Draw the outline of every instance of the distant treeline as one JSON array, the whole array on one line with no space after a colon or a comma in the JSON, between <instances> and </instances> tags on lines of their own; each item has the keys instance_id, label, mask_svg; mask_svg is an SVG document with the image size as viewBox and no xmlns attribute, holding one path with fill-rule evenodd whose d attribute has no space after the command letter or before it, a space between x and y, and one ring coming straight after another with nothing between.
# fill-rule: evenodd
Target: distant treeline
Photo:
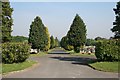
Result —
<instances>
[{"instance_id":1,"label":"distant treeline","mask_svg":"<svg viewBox=\"0 0 120 80\"><path fill-rule=\"evenodd\" d=\"M28 41L28 37L22 36L12 36L12 42L27 42Z\"/></svg>"}]
</instances>

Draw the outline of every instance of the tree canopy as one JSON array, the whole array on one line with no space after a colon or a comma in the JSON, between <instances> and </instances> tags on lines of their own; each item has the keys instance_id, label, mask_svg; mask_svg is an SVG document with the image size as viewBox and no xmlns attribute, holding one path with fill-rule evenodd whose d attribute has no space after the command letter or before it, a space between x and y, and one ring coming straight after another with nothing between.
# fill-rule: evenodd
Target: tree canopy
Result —
<instances>
[{"instance_id":1,"label":"tree canopy","mask_svg":"<svg viewBox=\"0 0 120 80\"><path fill-rule=\"evenodd\" d=\"M10 3L10 2L0 2L1 3L2 3L2 14L1 13L0 18L2 16L2 24L1 28L2 34L2 42L7 42L11 41L12 38L11 33L12 31L11 26L13 25L13 21L12 16L13 8L11 8Z\"/></svg>"},{"instance_id":2,"label":"tree canopy","mask_svg":"<svg viewBox=\"0 0 120 80\"><path fill-rule=\"evenodd\" d=\"M73 46L74 46L74 50L77 50L78 53L80 51L76 49L78 49L83 46L84 46L84 45L86 41L86 33L87 29L86 31L86 25L85 24L78 14L76 14L76 15L71 26L69 32L68 30L67 36L69 40L69 44Z\"/></svg>"},{"instance_id":3,"label":"tree canopy","mask_svg":"<svg viewBox=\"0 0 120 80\"><path fill-rule=\"evenodd\" d=\"M24 42L28 41L28 37L20 36L12 36L12 40L10 41L15 42Z\"/></svg>"},{"instance_id":4,"label":"tree canopy","mask_svg":"<svg viewBox=\"0 0 120 80\"><path fill-rule=\"evenodd\" d=\"M39 49L45 51L43 50L48 50L50 45L50 41L49 37L50 39L49 34L47 27L45 27L43 23L42 22L42 21L38 15L31 24L30 26L30 30L28 42L30 43L33 49Z\"/></svg>"},{"instance_id":5,"label":"tree canopy","mask_svg":"<svg viewBox=\"0 0 120 80\"><path fill-rule=\"evenodd\" d=\"M114 21L113 24L114 25L112 29L110 30L115 33L115 37L114 35L115 38L120 38L120 2L118 2L116 6L117 7L113 9L115 13L116 17L115 23Z\"/></svg>"},{"instance_id":6,"label":"tree canopy","mask_svg":"<svg viewBox=\"0 0 120 80\"><path fill-rule=\"evenodd\" d=\"M54 48L55 46L55 40L53 36L51 36L50 39L50 49Z\"/></svg>"}]
</instances>

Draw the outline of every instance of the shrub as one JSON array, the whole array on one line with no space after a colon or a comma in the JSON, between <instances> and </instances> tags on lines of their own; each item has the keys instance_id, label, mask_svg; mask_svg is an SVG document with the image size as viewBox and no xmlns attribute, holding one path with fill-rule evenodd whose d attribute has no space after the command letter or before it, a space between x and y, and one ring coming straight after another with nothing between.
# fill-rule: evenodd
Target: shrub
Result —
<instances>
[{"instance_id":1,"label":"shrub","mask_svg":"<svg viewBox=\"0 0 120 80\"><path fill-rule=\"evenodd\" d=\"M25 61L29 56L29 54L30 46L26 43L3 43L2 46L2 62L5 63L16 63Z\"/></svg>"},{"instance_id":2,"label":"shrub","mask_svg":"<svg viewBox=\"0 0 120 80\"><path fill-rule=\"evenodd\" d=\"M66 50L70 51L74 49L74 47L68 44L66 48Z\"/></svg>"},{"instance_id":3,"label":"shrub","mask_svg":"<svg viewBox=\"0 0 120 80\"><path fill-rule=\"evenodd\" d=\"M74 51L77 53L81 52L80 51L80 47L74 47Z\"/></svg>"},{"instance_id":4,"label":"shrub","mask_svg":"<svg viewBox=\"0 0 120 80\"><path fill-rule=\"evenodd\" d=\"M103 61L118 61L119 60L118 56L120 53L120 48L119 44L120 46L120 41L118 40L103 40L105 41L101 41L97 42L95 50L95 54L98 60Z\"/></svg>"}]
</instances>

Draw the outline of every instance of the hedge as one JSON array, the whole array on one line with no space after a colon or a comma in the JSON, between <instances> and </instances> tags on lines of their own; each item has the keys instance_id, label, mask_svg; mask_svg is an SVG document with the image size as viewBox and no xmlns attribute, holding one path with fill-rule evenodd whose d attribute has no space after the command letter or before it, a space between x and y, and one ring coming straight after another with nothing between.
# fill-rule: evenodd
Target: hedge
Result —
<instances>
[{"instance_id":1,"label":"hedge","mask_svg":"<svg viewBox=\"0 0 120 80\"><path fill-rule=\"evenodd\" d=\"M100 41L96 43L95 54L98 60L103 61L118 61L119 60L120 50L120 40L102 40L104 41Z\"/></svg>"},{"instance_id":2,"label":"hedge","mask_svg":"<svg viewBox=\"0 0 120 80\"><path fill-rule=\"evenodd\" d=\"M25 61L29 56L30 46L26 43L3 43L2 46L2 62L5 63L17 63Z\"/></svg>"}]
</instances>

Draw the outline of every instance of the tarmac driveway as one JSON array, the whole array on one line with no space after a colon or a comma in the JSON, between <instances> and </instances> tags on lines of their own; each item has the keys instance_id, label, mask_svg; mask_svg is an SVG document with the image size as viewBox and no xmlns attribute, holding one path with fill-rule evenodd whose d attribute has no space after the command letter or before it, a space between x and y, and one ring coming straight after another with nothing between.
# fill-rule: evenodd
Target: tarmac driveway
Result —
<instances>
[{"instance_id":1,"label":"tarmac driveway","mask_svg":"<svg viewBox=\"0 0 120 80\"><path fill-rule=\"evenodd\" d=\"M116 73L104 72L95 70L88 66L88 65L85 63L89 60L93 58L87 58L81 57L71 56L67 53L68 54L63 54L66 52L63 50L56 50L52 52L55 54L49 54L44 56L38 57L30 57L29 59L36 61L39 63L38 65L27 70L14 73L9 74L2 76L5 78L118 78L118 74Z\"/></svg>"}]
</instances>

